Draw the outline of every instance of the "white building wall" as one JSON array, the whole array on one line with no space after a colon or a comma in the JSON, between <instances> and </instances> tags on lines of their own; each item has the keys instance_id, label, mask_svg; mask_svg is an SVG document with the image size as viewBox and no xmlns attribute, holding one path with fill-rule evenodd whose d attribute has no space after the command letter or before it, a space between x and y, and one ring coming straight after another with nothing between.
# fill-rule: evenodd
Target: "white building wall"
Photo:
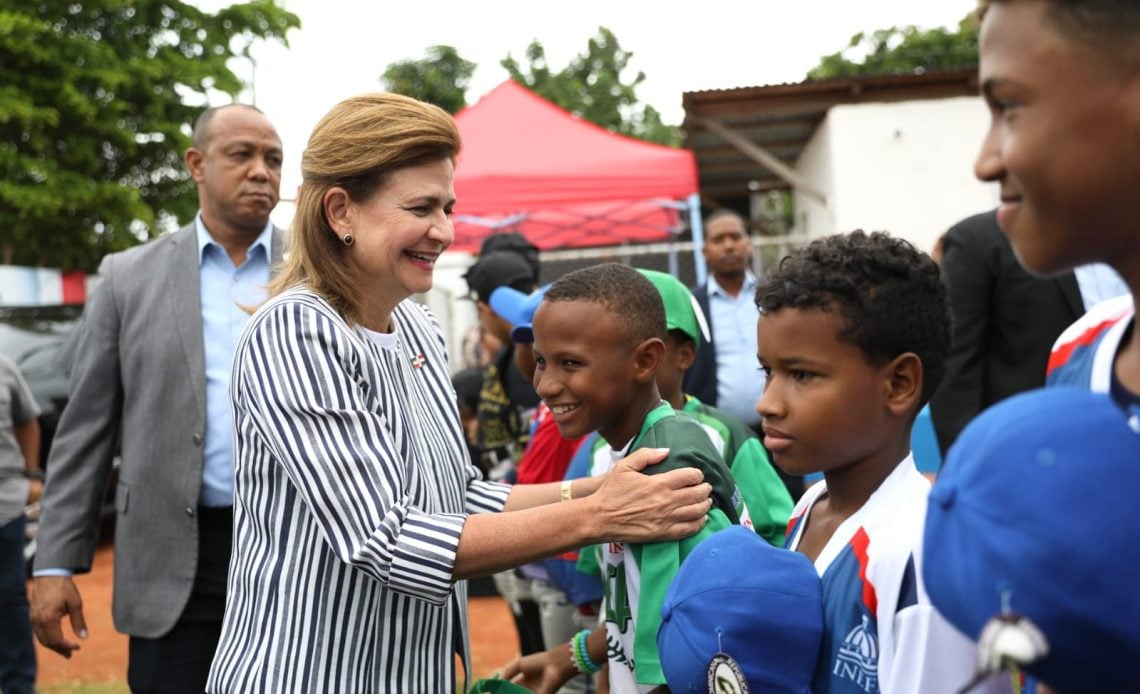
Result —
<instances>
[{"instance_id":1,"label":"white building wall","mask_svg":"<svg viewBox=\"0 0 1140 694\"><path fill-rule=\"evenodd\" d=\"M796 167L818 186L827 191L831 226L813 221L821 216L806 196L796 194L797 218L802 203L810 221L803 231L813 236L862 228L866 230L885 230L909 240L923 250L930 251L939 235L960 219L995 206L998 200L996 186L978 181L973 175L973 164L988 126L989 115L980 97L955 98L836 106L830 110L825 121L803 153Z\"/></svg>"},{"instance_id":2,"label":"white building wall","mask_svg":"<svg viewBox=\"0 0 1140 694\"><path fill-rule=\"evenodd\" d=\"M816 189L824 195L826 204L796 188L793 193L795 219L793 232L813 237L827 236L836 232L833 202L836 194L831 136L830 118L825 117L801 152L795 167Z\"/></svg>"}]
</instances>

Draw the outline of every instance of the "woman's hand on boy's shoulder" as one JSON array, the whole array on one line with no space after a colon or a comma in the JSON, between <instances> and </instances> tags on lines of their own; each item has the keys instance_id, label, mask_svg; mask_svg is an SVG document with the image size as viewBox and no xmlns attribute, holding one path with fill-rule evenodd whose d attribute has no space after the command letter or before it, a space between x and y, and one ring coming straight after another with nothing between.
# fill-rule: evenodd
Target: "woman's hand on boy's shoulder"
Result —
<instances>
[{"instance_id":1,"label":"woman's hand on boy's shoulder","mask_svg":"<svg viewBox=\"0 0 1140 694\"><path fill-rule=\"evenodd\" d=\"M655 475L647 475L642 472L646 467L664 460L668 454L668 449L640 449L618 462L605 476L597 492L589 497L596 506L591 516L598 524L599 541L639 543L682 539L698 532L705 525L711 504L711 485L705 482L700 470L693 468L678 469Z\"/></svg>"}]
</instances>

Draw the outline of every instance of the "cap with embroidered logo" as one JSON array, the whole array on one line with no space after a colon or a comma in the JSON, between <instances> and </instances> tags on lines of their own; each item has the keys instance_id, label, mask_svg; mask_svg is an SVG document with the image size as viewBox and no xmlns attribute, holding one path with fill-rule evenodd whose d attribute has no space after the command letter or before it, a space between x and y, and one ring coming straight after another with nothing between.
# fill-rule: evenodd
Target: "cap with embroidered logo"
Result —
<instances>
[{"instance_id":1,"label":"cap with embroidered logo","mask_svg":"<svg viewBox=\"0 0 1140 694\"><path fill-rule=\"evenodd\" d=\"M1129 427L1127 415L1107 394L1062 386L1023 393L995 405L972 421L957 439L931 492L924 532L923 578L932 603L958 630L979 642L979 675L1011 662L1058 691L1140 691L1140 670L1135 661L1140 648L1140 563L1134 555L1140 511L1133 491L1140 485L1140 433Z\"/></svg>"},{"instance_id":2,"label":"cap with embroidered logo","mask_svg":"<svg viewBox=\"0 0 1140 694\"><path fill-rule=\"evenodd\" d=\"M703 539L682 563L666 593L657 640L662 670L671 692L709 692L732 691L810 693L823 632L822 584L811 561L805 555L769 545L762 537L742 526L732 526Z\"/></svg>"}]
</instances>

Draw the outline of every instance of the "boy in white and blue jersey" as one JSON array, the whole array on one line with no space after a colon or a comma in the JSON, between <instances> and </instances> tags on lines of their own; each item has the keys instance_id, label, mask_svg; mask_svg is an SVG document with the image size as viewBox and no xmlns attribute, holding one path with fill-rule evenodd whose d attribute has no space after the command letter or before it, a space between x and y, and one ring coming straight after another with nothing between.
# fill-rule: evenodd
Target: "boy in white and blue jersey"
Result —
<instances>
[{"instance_id":1,"label":"boy in white and blue jersey","mask_svg":"<svg viewBox=\"0 0 1140 694\"><path fill-rule=\"evenodd\" d=\"M950 319L945 288L935 261L906 242L883 233L856 232L820 239L784 259L757 291L759 361L768 379L757 408L764 420L764 442L779 467L793 476L822 471L824 479L808 489L793 511L786 545L811 558L823 584L824 636L812 688L814 692L952 693L971 677L974 645L941 618L930 604L921 580L922 530L930 484L916 468L909 444L915 417L939 384L950 339Z\"/></svg>"},{"instance_id":2,"label":"boy in white and blue jersey","mask_svg":"<svg viewBox=\"0 0 1140 694\"><path fill-rule=\"evenodd\" d=\"M976 176L999 185L1002 203L996 217L1023 267L1037 275L1054 275L1084 264L1102 262L1113 268L1130 288L1131 296L1099 303L1058 338L1048 364L1047 386L1068 385L1108 394L1140 424L1140 334L1137 330L1134 307L1140 288L1140 159L1140 113L1135 96L1140 93L1140 3L1117 0L985 0L981 8L979 82L992 119L975 166Z\"/></svg>"}]
</instances>

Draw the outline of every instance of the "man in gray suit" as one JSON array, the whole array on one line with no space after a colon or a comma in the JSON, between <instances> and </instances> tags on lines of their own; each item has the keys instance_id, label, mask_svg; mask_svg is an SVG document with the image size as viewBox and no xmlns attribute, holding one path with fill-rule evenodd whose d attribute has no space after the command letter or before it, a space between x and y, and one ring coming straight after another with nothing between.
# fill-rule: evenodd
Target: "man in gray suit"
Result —
<instances>
[{"instance_id":1,"label":"man in gray suit","mask_svg":"<svg viewBox=\"0 0 1140 694\"><path fill-rule=\"evenodd\" d=\"M102 260L99 282L76 333L69 396L48 461L31 615L37 636L45 646L67 657L81 645L61 627L65 616L79 640L87 637L81 600L71 575L89 571L96 546L101 502L117 447L122 458L115 498L116 515L113 617L117 629L130 635L128 681L133 692L202 692L221 626L232 532L233 454L228 384L234 349L248 316L243 308L261 303L272 264L280 257L283 237L268 219L278 200L282 159L282 142L269 120L254 107L237 104L206 110L194 125L193 144L184 159L197 185L200 210L193 223L174 233Z\"/></svg>"}]
</instances>

